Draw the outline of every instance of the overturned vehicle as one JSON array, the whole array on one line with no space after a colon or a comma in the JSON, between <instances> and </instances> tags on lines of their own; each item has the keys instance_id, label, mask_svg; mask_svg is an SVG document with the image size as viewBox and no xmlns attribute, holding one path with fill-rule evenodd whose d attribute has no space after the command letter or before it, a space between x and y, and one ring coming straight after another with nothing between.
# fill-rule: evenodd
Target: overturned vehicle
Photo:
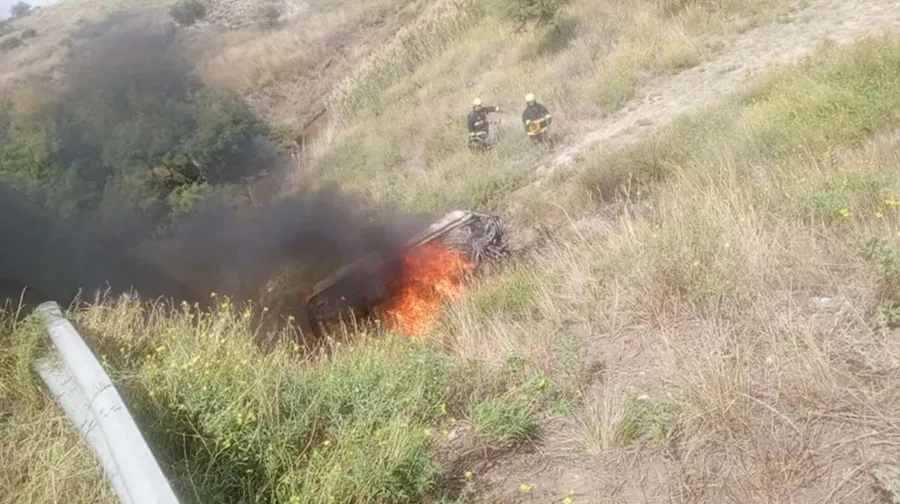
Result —
<instances>
[{"instance_id":1,"label":"overturned vehicle","mask_svg":"<svg viewBox=\"0 0 900 504\"><path fill-rule=\"evenodd\" d=\"M309 348L317 346L332 337L374 322L410 336L418 336L428 331L442 301L452 298L460 292L466 277L481 270L486 263L506 255L507 251L503 239L503 220L498 216L459 210L449 213L409 238L398 253L386 257L370 254L344 266L318 282L306 293L287 288L270 287L271 296L267 304L283 317L289 315L297 330L297 338Z\"/></svg>"}]
</instances>

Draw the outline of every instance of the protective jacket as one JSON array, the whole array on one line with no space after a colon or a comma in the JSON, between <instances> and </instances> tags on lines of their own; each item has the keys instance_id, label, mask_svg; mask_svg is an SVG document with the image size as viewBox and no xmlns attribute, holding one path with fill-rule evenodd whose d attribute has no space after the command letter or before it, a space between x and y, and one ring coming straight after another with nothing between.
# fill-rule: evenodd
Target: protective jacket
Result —
<instances>
[{"instance_id":1,"label":"protective jacket","mask_svg":"<svg viewBox=\"0 0 900 504\"><path fill-rule=\"evenodd\" d=\"M547 107L537 102L527 105L522 115L522 119L526 133L530 136L541 134L552 123L552 117Z\"/></svg>"},{"instance_id":2,"label":"protective jacket","mask_svg":"<svg viewBox=\"0 0 900 504\"><path fill-rule=\"evenodd\" d=\"M487 118L487 114L491 112L499 112L499 107L494 106L482 105L481 109L474 109L468 114L467 121L467 125L470 137L477 136L486 136L489 132L489 124Z\"/></svg>"}]
</instances>

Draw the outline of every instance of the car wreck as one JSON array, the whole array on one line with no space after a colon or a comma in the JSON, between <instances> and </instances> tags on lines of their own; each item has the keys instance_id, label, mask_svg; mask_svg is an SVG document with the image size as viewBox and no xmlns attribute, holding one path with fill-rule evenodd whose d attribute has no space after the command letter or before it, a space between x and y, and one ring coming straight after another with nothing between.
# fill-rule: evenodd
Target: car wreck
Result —
<instances>
[{"instance_id":1,"label":"car wreck","mask_svg":"<svg viewBox=\"0 0 900 504\"><path fill-rule=\"evenodd\" d=\"M283 291L267 305L279 306L276 311L290 313L298 332L298 338L308 347L315 347L339 334L345 334L372 322L392 324L392 306L409 286L404 284L408 279L410 265L427 268L438 265L424 263L451 260L453 264L447 265L439 272L441 276L454 276L454 278L436 278L416 281L435 282L434 290L441 290L439 283L449 281L456 282L481 270L485 263L503 257L507 252L503 239L503 222L500 216L457 210L449 213L410 237L396 256L386 257L370 254L343 266L319 281L306 293Z\"/></svg>"}]
</instances>

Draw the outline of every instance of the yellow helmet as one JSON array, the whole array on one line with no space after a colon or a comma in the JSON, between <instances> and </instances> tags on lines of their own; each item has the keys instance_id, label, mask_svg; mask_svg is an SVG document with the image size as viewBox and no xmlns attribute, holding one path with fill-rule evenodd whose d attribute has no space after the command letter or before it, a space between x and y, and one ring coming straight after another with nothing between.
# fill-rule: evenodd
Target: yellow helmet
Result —
<instances>
[{"instance_id":1,"label":"yellow helmet","mask_svg":"<svg viewBox=\"0 0 900 504\"><path fill-rule=\"evenodd\" d=\"M479 98L475 98L473 101L473 106L476 107L480 107L482 104L482 100Z\"/></svg>"},{"instance_id":2,"label":"yellow helmet","mask_svg":"<svg viewBox=\"0 0 900 504\"><path fill-rule=\"evenodd\" d=\"M532 93L528 93L525 98L526 103L530 103L535 101L535 95Z\"/></svg>"}]
</instances>

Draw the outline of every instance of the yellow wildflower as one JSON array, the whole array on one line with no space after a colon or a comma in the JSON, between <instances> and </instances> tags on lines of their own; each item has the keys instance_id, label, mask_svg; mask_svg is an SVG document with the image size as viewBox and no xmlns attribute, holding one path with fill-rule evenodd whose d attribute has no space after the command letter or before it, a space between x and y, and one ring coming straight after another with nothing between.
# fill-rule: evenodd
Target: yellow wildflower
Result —
<instances>
[{"instance_id":1,"label":"yellow wildflower","mask_svg":"<svg viewBox=\"0 0 900 504\"><path fill-rule=\"evenodd\" d=\"M441 414L441 415L445 415L447 414L447 410L446 403L442 403L440 408Z\"/></svg>"},{"instance_id":2,"label":"yellow wildflower","mask_svg":"<svg viewBox=\"0 0 900 504\"><path fill-rule=\"evenodd\" d=\"M883 212L879 211L876 211L875 213L875 217L878 219L882 219L883 217Z\"/></svg>"},{"instance_id":3,"label":"yellow wildflower","mask_svg":"<svg viewBox=\"0 0 900 504\"><path fill-rule=\"evenodd\" d=\"M473 477L473 473L470 471L466 471L464 476L466 481L471 481Z\"/></svg>"},{"instance_id":4,"label":"yellow wildflower","mask_svg":"<svg viewBox=\"0 0 900 504\"><path fill-rule=\"evenodd\" d=\"M520 486L520 491L524 493L525 493L529 492L535 488L535 485L530 485L523 483Z\"/></svg>"},{"instance_id":5,"label":"yellow wildflower","mask_svg":"<svg viewBox=\"0 0 900 504\"><path fill-rule=\"evenodd\" d=\"M839 210L838 213L841 217L847 217L851 214L850 213L849 209L845 208L843 208Z\"/></svg>"}]
</instances>

